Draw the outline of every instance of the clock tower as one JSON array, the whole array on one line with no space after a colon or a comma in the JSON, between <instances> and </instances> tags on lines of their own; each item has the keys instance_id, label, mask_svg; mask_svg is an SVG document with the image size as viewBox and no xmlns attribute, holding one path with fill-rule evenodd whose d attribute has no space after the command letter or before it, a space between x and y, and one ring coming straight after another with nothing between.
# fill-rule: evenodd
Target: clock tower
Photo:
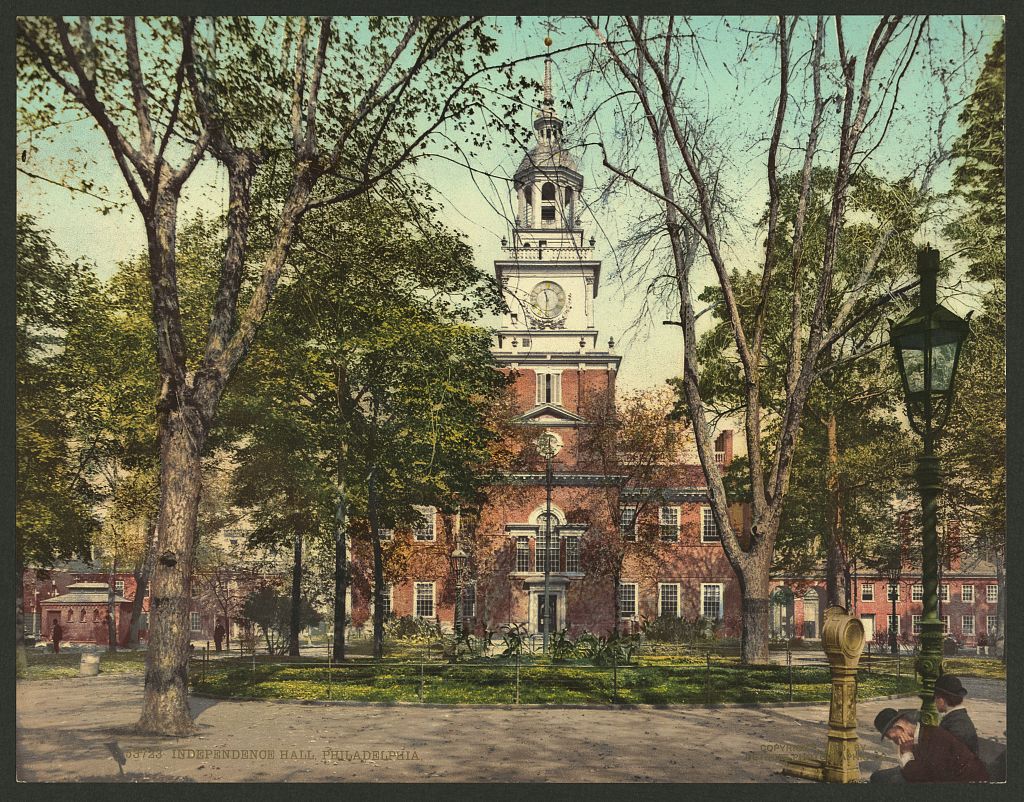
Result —
<instances>
[{"instance_id":1,"label":"clock tower","mask_svg":"<svg viewBox=\"0 0 1024 802\"><path fill-rule=\"evenodd\" d=\"M492 349L499 363L517 372L517 395L521 403L521 422L555 429L586 424L587 403L614 396L614 380L621 358L613 353L613 341L609 340L607 349L599 347L595 305L599 289L601 262L593 257L595 238L586 239L580 219L583 179L571 154L563 145L563 123L554 108L550 56L544 63L543 101L533 123L537 143L524 157L513 177L515 219L510 239L502 239L504 256L493 264L509 310L502 318ZM576 462L569 454L563 454L561 462Z\"/></svg>"}]
</instances>

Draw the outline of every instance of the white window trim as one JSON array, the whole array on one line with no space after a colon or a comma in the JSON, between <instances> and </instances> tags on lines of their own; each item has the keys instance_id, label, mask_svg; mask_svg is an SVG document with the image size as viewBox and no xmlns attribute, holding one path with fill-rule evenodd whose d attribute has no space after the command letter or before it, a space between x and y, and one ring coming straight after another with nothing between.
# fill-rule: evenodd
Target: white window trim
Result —
<instances>
[{"instance_id":1,"label":"white window trim","mask_svg":"<svg viewBox=\"0 0 1024 802\"><path fill-rule=\"evenodd\" d=\"M580 535L561 535L560 540L565 543L565 573L582 573L582 559L580 547ZM575 542L575 549L576 567L572 570L569 564L570 546L570 542Z\"/></svg>"},{"instance_id":2,"label":"white window trim","mask_svg":"<svg viewBox=\"0 0 1024 802\"><path fill-rule=\"evenodd\" d=\"M677 505L663 505L659 507L659 540L666 542L679 542L681 521L681 507ZM675 510L675 523L665 523L663 512L666 510ZM674 535L670 541L664 534L665 527L674 527Z\"/></svg>"},{"instance_id":3,"label":"white window trim","mask_svg":"<svg viewBox=\"0 0 1024 802\"><path fill-rule=\"evenodd\" d=\"M874 601L874 583L861 583L861 590L860 601ZM869 591L869 595L865 595L865 591Z\"/></svg>"},{"instance_id":4,"label":"white window trim","mask_svg":"<svg viewBox=\"0 0 1024 802\"><path fill-rule=\"evenodd\" d=\"M912 634L920 634L922 631L921 621L922 623L923 616L918 614L912 614L911 618L912 620Z\"/></svg>"},{"instance_id":5,"label":"white window trim","mask_svg":"<svg viewBox=\"0 0 1024 802\"><path fill-rule=\"evenodd\" d=\"M535 370L536 379L535 388L535 401L537 405L549 403L559 406L562 406L562 369L557 369L546 368L543 370ZM550 402L546 400L546 376L556 377L552 380L552 398Z\"/></svg>"},{"instance_id":6,"label":"white window trim","mask_svg":"<svg viewBox=\"0 0 1024 802\"><path fill-rule=\"evenodd\" d=\"M923 585L918 585L914 584L916 585L912 585L911 592L911 601L922 601L924 593L923 592Z\"/></svg>"},{"instance_id":7,"label":"white window trim","mask_svg":"<svg viewBox=\"0 0 1024 802\"><path fill-rule=\"evenodd\" d=\"M717 523L714 518L713 511L710 506L706 505L701 507L701 521L700 519L701 532L700 539L702 543L721 543L721 533L718 529ZM712 525L714 526L717 536L716 538L705 538L705 518L708 514L711 516Z\"/></svg>"},{"instance_id":8,"label":"white window trim","mask_svg":"<svg viewBox=\"0 0 1024 802\"><path fill-rule=\"evenodd\" d=\"M993 615L986 615L986 634L994 634L997 632L998 624L997 616Z\"/></svg>"},{"instance_id":9,"label":"white window trim","mask_svg":"<svg viewBox=\"0 0 1024 802\"><path fill-rule=\"evenodd\" d=\"M725 596L724 591L725 587L724 583L701 583L700 590L700 612L702 617L704 616L705 598L705 589L711 587L717 587L719 592L720 617L714 620L723 620L725 615Z\"/></svg>"},{"instance_id":10,"label":"white window trim","mask_svg":"<svg viewBox=\"0 0 1024 802\"><path fill-rule=\"evenodd\" d=\"M619 582L619 589L618 601L619 611L619 619L632 619L638 615L638 610L639 592L638 583L632 582ZM622 609L622 604L621 589L624 587L633 587L633 613L626 614ZM660 606L660 587L659 589L659 608Z\"/></svg>"},{"instance_id":11,"label":"white window trim","mask_svg":"<svg viewBox=\"0 0 1024 802\"><path fill-rule=\"evenodd\" d=\"M885 585L885 592L886 596L885 600L891 604L890 594L890 590L894 583L886 582ZM900 583L895 583L896 593L896 601L898 602L902 601L901 587Z\"/></svg>"},{"instance_id":12,"label":"white window trim","mask_svg":"<svg viewBox=\"0 0 1024 802\"><path fill-rule=\"evenodd\" d=\"M531 559L530 537L525 535L518 535L514 537L515 555L515 573L526 573L530 571L531 567L534 563ZM520 546L524 544L525 540L526 568L520 568L519 563L519 556L521 551Z\"/></svg>"},{"instance_id":13,"label":"white window trim","mask_svg":"<svg viewBox=\"0 0 1024 802\"><path fill-rule=\"evenodd\" d=\"M986 585L986 602L990 604L994 604L998 603L998 592L999 588L998 584Z\"/></svg>"},{"instance_id":14,"label":"white window trim","mask_svg":"<svg viewBox=\"0 0 1024 802\"><path fill-rule=\"evenodd\" d=\"M418 533L420 531L418 524L413 526L413 538L414 542L436 542L436 519L437 511L435 507L417 507L416 509L423 515L426 520L425 526L429 524L430 537L420 537Z\"/></svg>"},{"instance_id":15,"label":"white window trim","mask_svg":"<svg viewBox=\"0 0 1024 802\"><path fill-rule=\"evenodd\" d=\"M463 584L461 601L462 605L462 609L460 617L463 622L468 619L472 619L476 617L476 581L468 581ZM472 608L468 615L466 614L467 592L471 588L473 593L472 600Z\"/></svg>"},{"instance_id":16,"label":"white window trim","mask_svg":"<svg viewBox=\"0 0 1024 802\"><path fill-rule=\"evenodd\" d=\"M902 629L902 615L898 614L896 616L892 616L891 613L886 613L886 627L885 631L888 633L891 628L891 619L894 617L896 622L896 633L901 635Z\"/></svg>"},{"instance_id":17,"label":"white window trim","mask_svg":"<svg viewBox=\"0 0 1024 802\"><path fill-rule=\"evenodd\" d=\"M379 527L378 532L381 542L389 541L393 540L394 534L394 528L387 528Z\"/></svg>"},{"instance_id":18,"label":"white window trim","mask_svg":"<svg viewBox=\"0 0 1024 802\"><path fill-rule=\"evenodd\" d=\"M943 583L939 586L938 593L938 599L944 603L949 603L950 597L950 585L947 583Z\"/></svg>"},{"instance_id":19,"label":"white window trim","mask_svg":"<svg viewBox=\"0 0 1024 802\"><path fill-rule=\"evenodd\" d=\"M662 616L662 588L669 587L676 587L676 602L677 610L675 616L680 617L682 613L681 583L658 583L658 617Z\"/></svg>"},{"instance_id":20,"label":"white window trim","mask_svg":"<svg viewBox=\"0 0 1024 802\"><path fill-rule=\"evenodd\" d=\"M197 611L190 611L190 633L202 632L202 620L201 613ZM198 622L198 626L193 626L194 622Z\"/></svg>"},{"instance_id":21,"label":"white window trim","mask_svg":"<svg viewBox=\"0 0 1024 802\"><path fill-rule=\"evenodd\" d=\"M624 505L620 507L620 515L619 528L620 534L626 541L632 541L636 539L636 527L638 511L637 507L633 505ZM628 529L625 529L623 523L624 515L627 510L633 512L633 519Z\"/></svg>"},{"instance_id":22,"label":"white window trim","mask_svg":"<svg viewBox=\"0 0 1024 802\"><path fill-rule=\"evenodd\" d=\"M975 619L973 614L969 615L961 615L961 632L965 635L975 635L976 633ZM970 621L970 627L966 626Z\"/></svg>"},{"instance_id":23,"label":"white window trim","mask_svg":"<svg viewBox=\"0 0 1024 802\"><path fill-rule=\"evenodd\" d=\"M413 582L413 616L417 618L435 618L437 613L436 600L436 583L432 581L430 582ZM424 585L429 585L431 589L431 615L421 615L418 610L418 588Z\"/></svg>"},{"instance_id":24,"label":"white window trim","mask_svg":"<svg viewBox=\"0 0 1024 802\"><path fill-rule=\"evenodd\" d=\"M950 633L951 623L950 617L947 613L943 615L939 616L940 623L942 623L943 627L943 635L947 635Z\"/></svg>"},{"instance_id":25,"label":"white window trim","mask_svg":"<svg viewBox=\"0 0 1024 802\"><path fill-rule=\"evenodd\" d=\"M976 599L975 586L972 584L966 584L961 586L961 602L973 604ZM964 593L968 588L970 591L970 598L965 598Z\"/></svg>"}]
</instances>

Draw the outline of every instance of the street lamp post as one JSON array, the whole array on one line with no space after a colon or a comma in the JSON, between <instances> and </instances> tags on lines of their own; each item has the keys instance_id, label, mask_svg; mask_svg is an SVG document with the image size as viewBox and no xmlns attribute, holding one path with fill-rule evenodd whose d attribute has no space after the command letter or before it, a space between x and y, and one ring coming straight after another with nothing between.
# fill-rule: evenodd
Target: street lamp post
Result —
<instances>
[{"instance_id":1,"label":"street lamp post","mask_svg":"<svg viewBox=\"0 0 1024 802\"><path fill-rule=\"evenodd\" d=\"M551 510L551 502L553 479L552 459L556 452L555 438L549 433L544 433L537 441L538 452L546 459L546 472L545 476L546 492L545 535L544 551L545 557L544 562L543 607L543 633L542 650L543 654L547 655L550 630L550 621L551 615L549 590L550 566Z\"/></svg>"},{"instance_id":2,"label":"street lamp post","mask_svg":"<svg viewBox=\"0 0 1024 802\"><path fill-rule=\"evenodd\" d=\"M954 380L962 345L969 333L969 317L965 321L936 302L936 284L939 265L939 252L928 247L918 252L917 261L920 284L919 304L906 318L891 327L890 334L902 383L910 425L923 439L924 448L915 474L922 500L922 536L923 614L921 626L921 650L916 667L922 679L921 698L921 720L923 724L938 725L938 716L933 699L935 681L941 673L942 653L942 625L937 613L938 565L936 520L937 516L937 498L941 491L939 458L934 455L934 445L948 417L953 401Z\"/></svg>"},{"instance_id":3,"label":"street lamp post","mask_svg":"<svg viewBox=\"0 0 1024 802\"><path fill-rule=\"evenodd\" d=\"M468 555L457 545L451 556L452 565L455 573L456 585L456 594L454 618L454 627L457 640L462 634L462 598L463 572L468 560Z\"/></svg>"}]
</instances>

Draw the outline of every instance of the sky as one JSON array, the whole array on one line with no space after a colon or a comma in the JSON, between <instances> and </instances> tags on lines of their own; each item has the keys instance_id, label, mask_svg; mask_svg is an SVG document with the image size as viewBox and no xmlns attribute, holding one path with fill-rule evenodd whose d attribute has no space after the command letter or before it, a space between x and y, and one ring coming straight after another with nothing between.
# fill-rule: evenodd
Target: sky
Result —
<instances>
[{"instance_id":1,"label":"sky","mask_svg":"<svg viewBox=\"0 0 1024 802\"><path fill-rule=\"evenodd\" d=\"M557 110L566 121L567 140L584 176L584 235L597 237L597 256L605 261L596 311L601 343L613 336L623 360L618 385L625 390L657 386L682 370L682 330L660 323L678 314L658 307L642 319L645 289L626 278L614 250L632 228L639 204L636 198L603 202L596 191L608 178L596 141L606 142L610 157L634 161L641 174L653 175L654 163L647 140L623 155L617 151L618 132L610 103L584 129L578 124L583 112L611 95L611 88L601 80L581 75L590 51L581 47L560 54L556 51L596 41L577 19L554 19L554 92ZM737 219L725 240L727 263L741 269L755 268L761 239L753 226L767 202L766 141L777 95L773 81L778 53L761 35L764 18L695 18L692 28L702 45L701 56L691 55L683 92L694 118L706 121L724 160L723 189L730 196ZM17 187L18 211L32 213L68 256L92 262L101 276L109 276L119 262L145 251L144 229L102 136L86 121L63 125L61 136L51 143L24 129L19 130L18 147L31 155L21 166L38 175L55 176L77 169L86 155L97 184L124 206L102 213L96 200L19 173ZM1002 22L994 17L934 18L928 32L930 60L922 59L901 79L901 102L884 143L872 154L873 164L885 174L898 176L928 148L929 116L941 105L961 102L969 92ZM501 257L500 238L508 234L509 185L435 159L421 164L417 170L443 200L442 221L463 233L474 249L478 266L490 272L493 260ZM226 204L226 180L211 161L206 161L187 184L181 207L185 217L192 213L221 214ZM542 54L549 18L527 17L520 28L511 18L499 19L498 57L508 60ZM496 141L473 162L477 170L510 177L524 154L511 143ZM783 168L796 169L805 104L796 92L782 150ZM862 52L870 32L869 19L847 19L846 39L850 52ZM810 23L799 24L794 41L794 78L802 80ZM934 69L958 70L960 95L943 98L942 84L931 77ZM523 65L522 72L539 82L543 68L539 58ZM962 63L965 42L981 41L979 56ZM919 233L919 240L942 245L935 225ZM697 263L696 283L712 281L709 264ZM822 137L823 159L836 141L828 129ZM948 189L949 169L936 176L935 189ZM825 58L834 57L834 32L830 31ZM956 135L955 114L945 130L947 141ZM531 112L523 111L522 125L530 125Z\"/></svg>"}]
</instances>

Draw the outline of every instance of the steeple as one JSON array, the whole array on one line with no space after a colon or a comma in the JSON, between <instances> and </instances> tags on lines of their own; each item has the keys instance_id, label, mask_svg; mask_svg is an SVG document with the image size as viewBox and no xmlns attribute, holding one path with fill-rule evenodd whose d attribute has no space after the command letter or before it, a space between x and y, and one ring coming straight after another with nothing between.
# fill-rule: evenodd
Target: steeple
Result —
<instances>
[{"instance_id":1,"label":"steeple","mask_svg":"<svg viewBox=\"0 0 1024 802\"><path fill-rule=\"evenodd\" d=\"M561 145L562 121L555 112L552 84L552 62L550 54L551 39L549 35L544 41L549 50L544 62L543 96L541 105L535 117L534 126L539 143L555 149Z\"/></svg>"}]
</instances>

